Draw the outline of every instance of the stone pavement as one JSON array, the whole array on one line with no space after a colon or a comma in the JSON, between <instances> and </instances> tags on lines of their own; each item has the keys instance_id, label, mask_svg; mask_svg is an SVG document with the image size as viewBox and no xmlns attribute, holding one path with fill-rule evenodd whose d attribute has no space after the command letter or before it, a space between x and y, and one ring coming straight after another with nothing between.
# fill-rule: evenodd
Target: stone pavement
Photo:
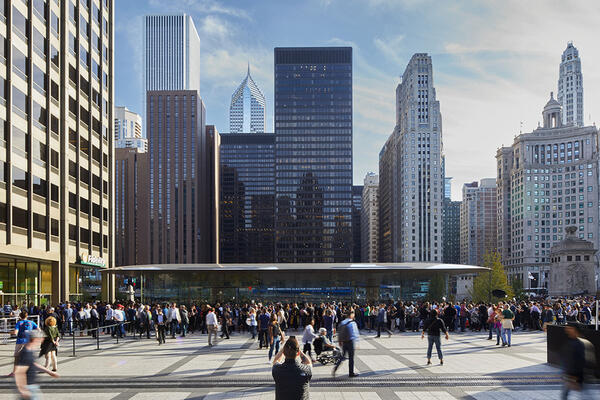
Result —
<instances>
[{"instance_id":1,"label":"stone pavement","mask_svg":"<svg viewBox=\"0 0 600 400\"><path fill-rule=\"evenodd\" d=\"M433 366L426 366L426 340L421 340L419 334L407 333L375 339L372 333L363 332L356 358L356 367L361 376L353 379L347 378L347 364L343 364L336 378L331 377L332 366L314 365L311 386L311 399L360 399L364 400L395 399L466 399L474 400L511 399L559 399L560 371L546 364L546 342L544 333L517 333L513 335L513 347L500 348L483 333L452 334L449 341L442 340L445 364L440 366L434 351ZM46 376L42 377L45 398L54 399L86 398L101 399L243 399L261 400L274 398L271 370L266 350L258 350L258 345L245 334L236 334L229 340L222 340L213 348L206 347L206 335L193 335L185 338L167 339L167 344L159 346L155 340L140 340L128 338L117 345L111 338L102 338L102 350L96 351L91 339L76 337L77 357L71 357L71 340L67 337L59 353L59 372L62 378L54 380ZM12 366L12 345L0 346L0 376L8 375ZM15 398L10 378L0 378L0 400ZM595 393L600 400L600 388L594 388Z\"/></svg>"}]
</instances>

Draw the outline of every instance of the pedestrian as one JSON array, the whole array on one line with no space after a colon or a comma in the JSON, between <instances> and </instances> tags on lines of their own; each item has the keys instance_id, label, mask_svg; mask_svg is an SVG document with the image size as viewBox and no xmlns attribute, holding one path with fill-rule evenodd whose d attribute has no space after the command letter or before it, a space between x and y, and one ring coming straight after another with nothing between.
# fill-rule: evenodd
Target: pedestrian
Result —
<instances>
[{"instance_id":1,"label":"pedestrian","mask_svg":"<svg viewBox=\"0 0 600 400\"><path fill-rule=\"evenodd\" d=\"M275 400L309 400L309 383L312 377L312 364L310 358L300 351L299 345L295 337L291 336L285 343L281 350L275 356L273 360L272 375L275 381ZM285 356L285 361L280 363L281 358Z\"/></svg>"},{"instance_id":2,"label":"pedestrian","mask_svg":"<svg viewBox=\"0 0 600 400\"><path fill-rule=\"evenodd\" d=\"M501 344L500 343L501 338L504 346L504 340L501 333L502 319L503 318L500 305L499 306L495 308L495 309L493 317L493 327L495 334L496 332L497 341L496 345L497 345Z\"/></svg>"},{"instance_id":3,"label":"pedestrian","mask_svg":"<svg viewBox=\"0 0 600 400\"><path fill-rule=\"evenodd\" d=\"M16 342L14 353L14 361L13 370L8 376L14 376L15 374L19 353L23 350L28 342L28 331L39 330L38 325L34 322L27 319L28 315L28 311L22 310L19 315L20 320L15 324L15 328L13 334L17 337Z\"/></svg>"},{"instance_id":4,"label":"pedestrian","mask_svg":"<svg viewBox=\"0 0 600 400\"><path fill-rule=\"evenodd\" d=\"M166 319L162 309L159 306L155 315L155 326L157 330L157 340L159 344L160 345L166 342L165 337L165 335Z\"/></svg>"},{"instance_id":5,"label":"pedestrian","mask_svg":"<svg viewBox=\"0 0 600 400\"><path fill-rule=\"evenodd\" d=\"M185 305L182 305L180 310L181 322L181 336L185 338L188 329L189 323L189 314Z\"/></svg>"},{"instance_id":6,"label":"pedestrian","mask_svg":"<svg viewBox=\"0 0 600 400\"><path fill-rule=\"evenodd\" d=\"M265 307L262 307L261 311L261 315L259 317L259 349L268 348L268 327L270 319L270 315L267 311Z\"/></svg>"},{"instance_id":7,"label":"pedestrian","mask_svg":"<svg viewBox=\"0 0 600 400\"><path fill-rule=\"evenodd\" d=\"M217 338L218 326L217 317L215 313L213 308L210 307L206 310L208 310L206 317L206 321L208 336L208 344L209 346L213 346L212 340L212 336L214 333L214 339L216 343Z\"/></svg>"},{"instance_id":8,"label":"pedestrian","mask_svg":"<svg viewBox=\"0 0 600 400\"><path fill-rule=\"evenodd\" d=\"M280 322L279 324L277 316L274 312L271 316L268 332L270 346L268 358L270 363L273 355L273 351L275 350L275 354L279 353L280 343L285 341L285 336L281 327Z\"/></svg>"},{"instance_id":9,"label":"pedestrian","mask_svg":"<svg viewBox=\"0 0 600 400\"><path fill-rule=\"evenodd\" d=\"M153 319L152 315L150 311L149 306L145 306L143 310L140 314L140 339L145 331L146 335L146 339L150 339L151 324Z\"/></svg>"},{"instance_id":10,"label":"pedestrian","mask_svg":"<svg viewBox=\"0 0 600 400\"><path fill-rule=\"evenodd\" d=\"M221 334L220 336L221 338L230 339L229 331L229 327L231 324L231 314L228 307L225 307L221 315Z\"/></svg>"},{"instance_id":11,"label":"pedestrian","mask_svg":"<svg viewBox=\"0 0 600 400\"><path fill-rule=\"evenodd\" d=\"M45 336L42 343L39 355L39 357L45 356L46 361L44 367L47 368L52 364L52 371L57 372L57 351L60 338L60 334L56 325L57 325L56 319L52 316L49 316L44 322L44 332Z\"/></svg>"},{"instance_id":12,"label":"pedestrian","mask_svg":"<svg viewBox=\"0 0 600 400\"><path fill-rule=\"evenodd\" d=\"M335 317L333 312L329 307L325 312L325 314L323 318L323 327L327 330L327 334L326 335L330 342L334 341L333 340L333 336L335 333L335 326L334 328Z\"/></svg>"},{"instance_id":13,"label":"pedestrian","mask_svg":"<svg viewBox=\"0 0 600 400\"><path fill-rule=\"evenodd\" d=\"M359 339L359 332L357 324L355 320L355 313L351 308L346 315L346 318L342 321L338 327L338 340L340 347L342 350L342 356L338 360L332 371L332 375L335 376L337 370L347 355L348 355L349 365L349 377L356 377L360 375L354 372L354 358L356 346Z\"/></svg>"},{"instance_id":14,"label":"pedestrian","mask_svg":"<svg viewBox=\"0 0 600 400\"><path fill-rule=\"evenodd\" d=\"M311 362L315 362L314 358L311 351L311 345L314 339L318 337L314 331L314 327L315 321L311 317L308 322L304 329L302 340L303 346L304 344L303 352L311 357Z\"/></svg>"},{"instance_id":15,"label":"pedestrian","mask_svg":"<svg viewBox=\"0 0 600 400\"><path fill-rule=\"evenodd\" d=\"M593 374L590 373L596 368L595 351L593 345L587 340L582 338L578 327L574 324L565 326L565 332L568 338L566 343L563 348L562 356L564 376L564 381L562 395L562 400L567 400L571 391L579 391L581 399L592 399L592 395L589 392L586 379Z\"/></svg>"},{"instance_id":16,"label":"pedestrian","mask_svg":"<svg viewBox=\"0 0 600 400\"><path fill-rule=\"evenodd\" d=\"M380 304L380 305L377 316L377 334L376 338L379 338L381 334L382 329L386 331L388 333L388 337L392 337L392 332L387 328L388 316L388 314L385 308L385 304Z\"/></svg>"},{"instance_id":17,"label":"pedestrian","mask_svg":"<svg viewBox=\"0 0 600 400\"><path fill-rule=\"evenodd\" d=\"M176 303L172 303L172 304L168 311L167 319L170 329L173 340L176 336L177 328L181 321L181 317L179 309L176 305Z\"/></svg>"},{"instance_id":18,"label":"pedestrian","mask_svg":"<svg viewBox=\"0 0 600 400\"><path fill-rule=\"evenodd\" d=\"M502 346L506 346L511 347L511 342L512 330L514 329L513 322L515 315L510 309L508 304L505 304L502 313L501 330L501 334L503 343Z\"/></svg>"},{"instance_id":19,"label":"pedestrian","mask_svg":"<svg viewBox=\"0 0 600 400\"><path fill-rule=\"evenodd\" d=\"M431 358L433 346L435 343L436 350L440 361L440 365L443 365L443 356L441 348L440 332L446 333L444 334L447 341L449 338L448 331L443 320L439 317L437 309L431 310L429 319L425 321L421 337L424 338L426 331L428 339L427 362L427 365L431 365Z\"/></svg>"},{"instance_id":20,"label":"pedestrian","mask_svg":"<svg viewBox=\"0 0 600 400\"><path fill-rule=\"evenodd\" d=\"M27 331L27 342L24 348L19 353L15 371L15 384L22 399L39 399L41 394L39 385L36 384L37 374L43 372L55 378L60 377L57 373L46 368L36 363L36 358L34 353L39 347L44 334L38 330Z\"/></svg>"},{"instance_id":21,"label":"pedestrian","mask_svg":"<svg viewBox=\"0 0 600 400\"><path fill-rule=\"evenodd\" d=\"M256 312L254 308L250 306L248 317L246 322L250 329L251 335L252 333L252 337L253 341L256 338L257 334L257 323Z\"/></svg>"}]
</instances>

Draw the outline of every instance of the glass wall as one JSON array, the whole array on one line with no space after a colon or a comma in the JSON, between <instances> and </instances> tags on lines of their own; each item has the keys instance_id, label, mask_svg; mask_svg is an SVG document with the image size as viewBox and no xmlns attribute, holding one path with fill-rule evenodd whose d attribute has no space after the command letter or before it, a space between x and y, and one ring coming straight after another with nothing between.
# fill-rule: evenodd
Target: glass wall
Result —
<instances>
[{"instance_id":1,"label":"glass wall","mask_svg":"<svg viewBox=\"0 0 600 400\"><path fill-rule=\"evenodd\" d=\"M101 277L100 268L96 267L85 267L78 265L71 265L69 271L69 277L70 299L74 301L82 301L99 299L101 295L102 278Z\"/></svg>"},{"instance_id":2,"label":"glass wall","mask_svg":"<svg viewBox=\"0 0 600 400\"><path fill-rule=\"evenodd\" d=\"M52 264L48 262L29 261L6 258L0 258L0 301L3 305L8 303L13 304L32 303L38 305L48 304L52 300L51 296L52 290Z\"/></svg>"}]
</instances>

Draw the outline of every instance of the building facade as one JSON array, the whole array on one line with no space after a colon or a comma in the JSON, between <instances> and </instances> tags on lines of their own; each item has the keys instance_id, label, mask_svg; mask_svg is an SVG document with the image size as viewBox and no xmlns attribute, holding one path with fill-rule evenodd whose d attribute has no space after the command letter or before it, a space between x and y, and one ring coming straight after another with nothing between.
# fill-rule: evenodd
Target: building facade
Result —
<instances>
[{"instance_id":1,"label":"building facade","mask_svg":"<svg viewBox=\"0 0 600 400\"><path fill-rule=\"evenodd\" d=\"M149 235L148 202L149 196L148 153L136 147L115 148L115 262L116 266L145 264L149 263L148 253L141 250L149 248Z\"/></svg>"},{"instance_id":2,"label":"building facade","mask_svg":"<svg viewBox=\"0 0 600 400\"><path fill-rule=\"evenodd\" d=\"M171 90L195 90L200 92L200 39L191 16L186 14L180 15L149 15L145 17L145 85L146 91Z\"/></svg>"},{"instance_id":3,"label":"building facade","mask_svg":"<svg viewBox=\"0 0 600 400\"><path fill-rule=\"evenodd\" d=\"M276 169L276 262L350 262L352 258L352 47L325 47L321 48L275 48L275 103Z\"/></svg>"},{"instance_id":4,"label":"building facade","mask_svg":"<svg viewBox=\"0 0 600 400\"><path fill-rule=\"evenodd\" d=\"M247 74L232 96L230 106L230 117L229 121L230 127L230 133L242 133L246 132L253 133L264 133L266 129L266 101L265 97L252 78L250 74L250 66L248 66Z\"/></svg>"},{"instance_id":5,"label":"building facade","mask_svg":"<svg viewBox=\"0 0 600 400\"><path fill-rule=\"evenodd\" d=\"M275 258L274 236L275 218L275 135L271 133L245 133L239 134L227 133L221 135L220 160L220 263L272 263Z\"/></svg>"},{"instance_id":6,"label":"building facade","mask_svg":"<svg viewBox=\"0 0 600 400\"><path fill-rule=\"evenodd\" d=\"M397 122L394 131L380 153L380 255L382 261L441 261L443 240L442 227L442 219L445 184L443 166L442 124L440 109L433 84L433 71L431 57L424 53L418 53L413 55L396 90L396 106Z\"/></svg>"},{"instance_id":7,"label":"building facade","mask_svg":"<svg viewBox=\"0 0 600 400\"><path fill-rule=\"evenodd\" d=\"M557 99L562 107L562 121L563 125L569 125L584 126L583 101L583 81L581 65L578 49L574 47L572 42L569 42L562 55L559 70L558 91Z\"/></svg>"},{"instance_id":8,"label":"building facade","mask_svg":"<svg viewBox=\"0 0 600 400\"><path fill-rule=\"evenodd\" d=\"M361 252L362 248L361 239L361 220L362 202L362 198L363 186L358 186L356 185L352 187L352 196L353 200L352 209L352 225L353 247L353 262L357 262L357 263L361 261Z\"/></svg>"},{"instance_id":9,"label":"building facade","mask_svg":"<svg viewBox=\"0 0 600 400\"><path fill-rule=\"evenodd\" d=\"M214 258L214 209L212 205L215 169L211 162L215 161L205 127L205 110L204 105L197 91L148 91L147 96L147 104L149 153L149 213L150 229L149 248L144 249L150 256L150 263L188 263L211 262Z\"/></svg>"},{"instance_id":10,"label":"building facade","mask_svg":"<svg viewBox=\"0 0 600 400\"><path fill-rule=\"evenodd\" d=\"M487 178L477 182L467 183L463 185L463 194L460 213L460 263L471 265L482 265L486 253L496 252L497 246L497 190L495 178Z\"/></svg>"},{"instance_id":11,"label":"building facade","mask_svg":"<svg viewBox=\"0 0 600 400\"><path fill-rule=\"evenodd\" d=\"M511 278L523 280L523 288L544 291L548 284L548 270L550 262L550 248L565 238L564 227L577 226L576 236L590 241L598 249L598 132L594 126L582 127L562 124L562 106L552 96L543 111L543 125L532 132L517 136L512 146L499 149L497 153L498 221L498 247L509 245L509 249L502 252L503 262Z\"/></svg>"},{"instance_id":12,"label":"building facade","mask_svg":"<svg viewBox=\"0 0 600 400\"><path fill-rule=\"evenodd\" d=\"M461 201L452 201L447 197L444 198L443 215L443 262L451 264L460 264L461 224L460 218L461 214Z\"/></svg>"},{"instance_id":13,"label":"building facade","mask_svg":"<svg viewBox=\"0 0 600 400\"><path fill-rule=\"evenodd\" d=\"M138 148L142 152L147 152L147 140L142 135L142 119L140 115L129 110L125 107L114 107L115 119L114 124L115 148Z\"/></svg>"},{"instance_id":14,"label":"building facade","mask_svg":"<svg viewBox=\"0 0 600 400\"><path fill-rule=\"evenodd\" d=\"M362 194L361 217L361 262L378 262L378 245L379 227L378 229L379 219L378 211L379 203L378 197L379 179L377 174L370 172L365 176Z\"/></svg>"},{"instance_id":15,"label":"building facade","mask_svg":"<svg viewBox=\"0 0 600 400\"><path fill-rule=\"evenodd\" d=\"M0 289L5 303L55 304L60 301L103 297L110 300L114 291L113 279L102 280L100 270L114 266L113 165L114 160L113 141L113 65L114 21L113 2L109 0L83 2L50 0L46 2L2 2L2 62L0 66L1 94L0 114L3 143L0 153Z\"/></svg>"}]
</instances>

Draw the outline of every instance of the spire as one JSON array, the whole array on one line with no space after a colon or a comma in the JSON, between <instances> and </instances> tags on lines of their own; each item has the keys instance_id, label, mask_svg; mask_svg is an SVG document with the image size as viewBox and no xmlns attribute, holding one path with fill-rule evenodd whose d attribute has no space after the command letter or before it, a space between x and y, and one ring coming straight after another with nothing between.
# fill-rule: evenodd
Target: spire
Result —
<instances>
[{"instance_id":1,"label":"spire","mask_svg":"<svg viewBox=\"0 0 600 400\"><path fill-rule=\"evenodd\" d=\"M248 60L248 63L247 76L250 76L250 65Z\"/></svg>"}]
</instances>

